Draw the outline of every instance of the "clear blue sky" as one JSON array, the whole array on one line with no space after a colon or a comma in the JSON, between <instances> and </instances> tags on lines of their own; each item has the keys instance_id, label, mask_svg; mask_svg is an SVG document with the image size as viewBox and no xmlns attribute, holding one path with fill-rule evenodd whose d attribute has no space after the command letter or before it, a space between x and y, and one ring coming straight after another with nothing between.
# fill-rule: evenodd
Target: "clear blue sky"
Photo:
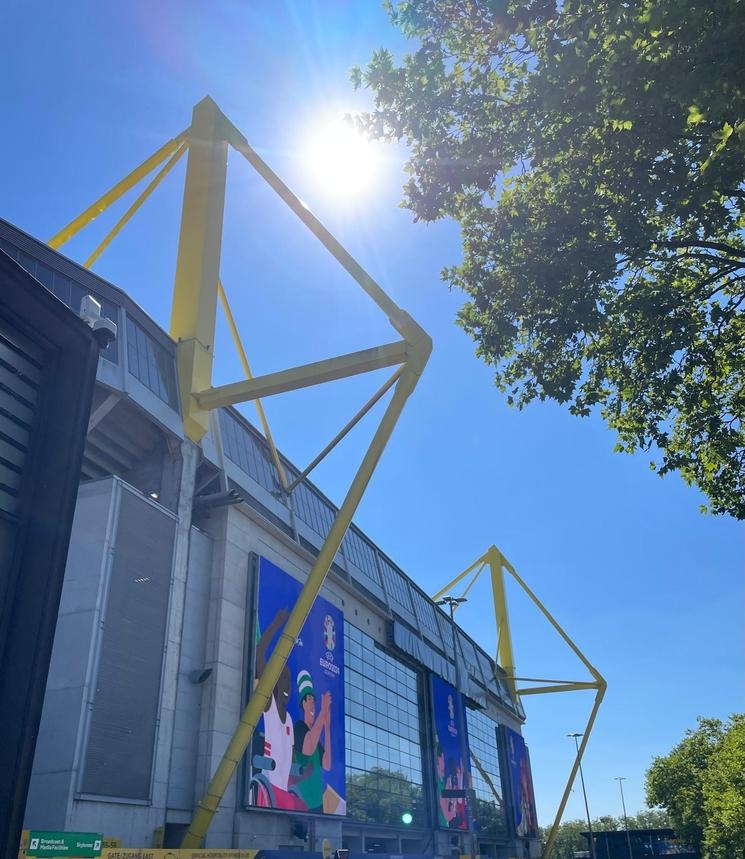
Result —
<instances>
[{"instance_id":1,"label":"clear blue sky","mask_svg":"<svg viewBox=\"0 0 745 859\"><path fill-rule=\"evenodd\" d=\"M308 167L306 154L315 118L330 111L364 109L367 96L351 92L346 71L384 44L400 54L406 47L376 2L190 2L183 0L51 3L6 0L0 12L0 55L3 125L0 137L0 214L36 236L47 238L166 140L189 124L192 105L209 93L261 153L396 299L430 332L436 345L433 356L356 516L361 527L430 593L496 542L606 677L610 687L586 758L585 772L592 814L621 813L616 776L624 775L629 811L643 807L643 775L653 756L667 751L700 714L721 717L743 708L743 532L740 523L699 514L700 495L673 475L662 481L649 471L648 457L613 454L614 438L598 418L577 420L552 404L536 405L521 413L507 408L454 317L463 297L441 285L439 271L459 259L459 236L455 224L418 225L398 206L403 151L390 147L373 187L354 202L338 200ZM380 314L239 160L231 157L222 274L257 373L389 340L390 330ZM100 261L95 270L126 290L167 328L183 174L182 164ZM377 380L368 378L266 402L278 445L298 463L306 463L373 390ZM525 732L531 751L541 824L550 822L574 753L567 732L583 728L591 697L565 695L530 699ZM575 677L582 673L534 611L516 593L512 617L518 670L524 676ZM316 483L338 502L371 429L369 422L316 472ZM485 582L461 612L468 629L485 647L495 646ZM216 384L239 378L239 368L223 330L217 348ZM65 250L81 262L114 220L109 216ZM579 789L571 796L567 817L583 815Z\"/></svg>"}]
</instances>

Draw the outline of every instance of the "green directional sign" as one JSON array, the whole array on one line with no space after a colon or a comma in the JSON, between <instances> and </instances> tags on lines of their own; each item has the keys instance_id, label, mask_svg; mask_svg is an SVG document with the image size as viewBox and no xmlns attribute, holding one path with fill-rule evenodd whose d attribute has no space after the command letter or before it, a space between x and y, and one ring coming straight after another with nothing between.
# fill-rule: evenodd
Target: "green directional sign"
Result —
<instances>
[{"instance_id":1,"label":"green directional sign","mask_svg":"<svg viewBox=\"0 0 745 859\"><path fill-rule=\"evenodd\" d=\"M32 857L70 857L70 859L94 859L101 854L103 835L99 833L35 831L31 830L29 834L27 856Z\"/></svg>"}]
</instances>

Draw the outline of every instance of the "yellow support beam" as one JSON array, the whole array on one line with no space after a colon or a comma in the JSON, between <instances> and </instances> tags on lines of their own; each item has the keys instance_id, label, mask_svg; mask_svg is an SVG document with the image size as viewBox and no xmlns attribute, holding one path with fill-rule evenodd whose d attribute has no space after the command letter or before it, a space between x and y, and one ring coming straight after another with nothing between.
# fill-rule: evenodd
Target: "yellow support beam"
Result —
<instances>
[{"instance_id":1,"label":"yellow support beam","mask_svg":"<svg viewBox=\"0 0 745 859\"><path fill-rule=\"evenodd\" d=\"M503 801L496 788L490 776L483 766L475 753L472 749L469 749L469 755L480 774L490 789L498 805L502 805Z\"/></svg>"},{"instance_id":2,"label":"yellow support beam","mask_svg":"<svg viewBox=\"0 0 745 859\"><path fill-rule=\"evenodd\" d=\"M182 143L175 152L110 231L84 263L84 268L90 268L97 260L123 228L131 219L145 201L175 165L186 150L186 146Z\"/></svg>"},{"instance_id":3,"label":"yellow support beam","mask_svg":"<svg viewBox=\"0 0 745 859\"><path fill-rule=\"evenodd\" d=\"M218 293L228 325L236 347L247 381L254 378L241 340L235 322L222 282L218 278ZM260 399L256 398L254 402L264 435L269 445L271 455L276 467L280 484L283 491L287 494L288 488L286 474L281 462L268 422L265 411Z\"/></svg>"},{"instance_id":4,"label":"yellow support beam","mask_svg":"<svg viewBox=\"0 0 745 859\"><path fill-rule=\"evenodd\" d=\"M595 699L576 758L560 801L556 816L543 853L544 859L549 859L575 778L607 686L606 681L584 655L496 546L491 546L489 550L432 597L435 601L453 588L478 567L476 574L465 590L470 590L486 564L490 567L496 626L498 633L497 662L506 672L512 693L516 697L572 691L596 690ZM516 677L504 578L505 570L511 575L593 677L593 681L547 681L534 678ZM542 682L550 685L517 689L515 684L518 679L524 682Z\"/></svg>"},{"instance_id":5,"label":"yellow support beam","mask_svg":"<svg viewBox=\"0 0 745 859\"><path fill-rule=\"evenodd\" d=\"M184 131L169 141L112 188L52 237L48 243L51 248L58 249L77 234L81 230L164 161L178 149L186 138L188 131Z\"/></svg>"},{"instance_id":6,"label":"yellow support beam","mask_svg":"<svg viewBox=\"0 0 745 859\"><path fill-rule=\"evenodd\" d=\"M559 826L583 756L601 703L607 687L605 682L601 677L602 682L598 682L595 700L572 768L569 775L562 797L543 852L543 859L550 859L559 830Z\"/></svg>"},{"instance_id":7,"label":"yellow support beam","mask_svg":"<svg viewBox=\"0 0 745 859\"><path fill-rule=\"evenodd\" d=\"M394 393L368 450L353 480L326 539L274 648L273 652L251 696L238 725L198 807L181 845L182 848L199 848L227 787L252 738L254 731L328 572L366 487L407 400L414 388L429 355L429 351L423 351L413 356L397 383Z\"/></svg>"},{"instance_id":8,"label":"yellow support beam","mask_svg":"<svg viewBox=\"0 0 745 859\"><path fill-rule=\"evenodd\" d=\"M589 682L567 683L537 687L529 687L516 690L517 694L522 696L572 691L578 691L597 688L597 683L593 681Z\"/></svg>"},{"instance_id":9,"label":"yellow support beam","mask_svg":"<svg viewBox=\"0 0 745 859\"><path fill-rule=\"evenodd\" d=\"M404 368L400 365L392 375L358 411L310 463L286 488L288 493L292 492L351 430L387 392L396 382L402 373Z\"/></svg>"},{"instance_id":10,"label":"yellow support beam","mask_svg":"<svg viewBox=\"0 0 745 859\"><path fill-rule=\"evenodd\" d=\"M513 697L516 693L515 674L515 668L508 609L502 565L503 561L501 553L495 546L491 546L487 553L488 563L489 563L496 624L498 632L498 641L496 661L504 670L507 676L507 682Z\"/></svg>"},{"instance_id":11,"label":"yellow support beam","mask_svg":"<svg viewBox=\"0 0 745 859\"><path fill-rule=\"evenodd\" d=\"M394 383L396 388L276 646L189 827L182 846L187 848L200 846L228 784L251 739L253 731L345 535L362 496L406 402L415 387L431 353L432 341L423 329L395 303L265 163L208 97L195 106L190 128L164 146L51 239L52 247L60 246L185 144L188 154L170 332L176 340L180 391L186 436L198 443L207 430L210 410L254 399L285 492L288 484L259 399L264 396L297 389L393 365L402 365L313 462L332 448ZM253 378L219 276L228 144L240 152L382 310L403 340L387 345ZM221 297L247 380L230 385L211 388L217 300ZM91 264L134 214L172 166L170 162L140 196L89 259Z\"/></svg>"},{"instance_id":12,"label":"yellow support beam","mask_svg":"<svg viewBox=\"0 0 745 859\"><path fill-rule=\"evenodd\" d=\"M394 328L406 339L416 338L421 330L406 312L399 308L396 304L319 220L308 208L252 148L241 134L233 128L234 133L230 141L232 146L241 153L284 202L337 260L361 287L386 314Z\"/></svg>"},{"instance_id":13,"label":"yellow support beam","mask_svg":"<svg viewBox=\"0 0 745 859\"><path fill-rule=\"evenodd\" d=\"M481 565L482 569L488 558L487 553L479 558L465 570L459 574L445 586L441 588L438 592L431 596L431 598L435 603L444 596L474 570Z\"/></svg>"},{"instance_id":14,"label":"yellow support beam","mask_svg":"<svg viewBox=\"0 0 745 859\"><path fill-rule=\"evenodd\" d=\"M207 411L259 398L312 386L405 362L410 352L409 344L403 340L389 344L268 374L248 380L199 391L194 396L201 409Z\"/></svg>"},{"instance_id":15,"label":"yellow support beam","mask_svg":"<svg viewBox=\"0 0 745 859\"><path fill-rule=\"evenodd\" d=\"M208 429L208 410L197 402L193 392L204 390L211 385L227 165L226 119L211 98L205 98L195 106L189 136L189 147L170 327L170 334L177 342L178 373L185 432L192 441L199 442Z\"/></svg>"}]
</instances>

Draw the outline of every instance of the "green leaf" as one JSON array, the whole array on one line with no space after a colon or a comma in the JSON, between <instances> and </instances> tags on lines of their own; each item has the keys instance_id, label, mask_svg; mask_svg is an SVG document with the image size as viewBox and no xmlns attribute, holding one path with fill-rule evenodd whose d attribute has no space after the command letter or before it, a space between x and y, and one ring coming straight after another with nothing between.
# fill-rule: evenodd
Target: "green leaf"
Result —
<instances>
[{"instance_id":1,"label":"green leaf","mask_svg":"<svg viewBox=\"0 0 745 859\"><path fill-rule=\"evenodd\" d=\"M705 120L705 116L697 105L689 105L688 111L687 124L690 125L695 125Z\"/></svg>"}]
</instances>

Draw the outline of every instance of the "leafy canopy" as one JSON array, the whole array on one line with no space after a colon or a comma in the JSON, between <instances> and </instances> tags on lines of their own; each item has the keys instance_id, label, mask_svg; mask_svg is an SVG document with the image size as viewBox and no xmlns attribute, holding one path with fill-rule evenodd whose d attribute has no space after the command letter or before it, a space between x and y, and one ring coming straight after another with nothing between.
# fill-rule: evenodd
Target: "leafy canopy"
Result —
<instances>
[{"instance_id":1,"label":"leafy canopy","mask_svg":"<svg viewBox=\"0 0 745 859\"><path fill-rule=\"evenodd\" d=\"M745 192L745 6L744 0L643 0L627 3L610 0L525 0L404 0L387 4L392 21L419 46L397 64L389 50L378 50L365 70L352 69L353 83L373 90L376 109L356 119L370 136L405 140L411 149L403 202L418 220L455 219L462 229L463 262L443 271L444 279L468 296L458 320L477 343L477 353L495 368L497 386L518 407L545 397L567 404L573 414L584 416L596 408L617 435L619 451L656 450L653 466L661 475L674 470L707 493L712 511L745 518L744 372L745 368L745 243L743 239Z\"/></svg>"},{"instance_id":2,"label":"leafy canopy","mask_svg":"<svg viewBox=\"0 0 745 859\"><path fill-rule=\"evenodd\" d=\"M699 849L706 859L743 859L745 855L745 715L733 715L727 724L715 719L699 719L699 728L690 732L665 756L656 758L647 773L646 790L648 803L665 808L676 831L683 841Z\"/></svg>"}]
</instances>

